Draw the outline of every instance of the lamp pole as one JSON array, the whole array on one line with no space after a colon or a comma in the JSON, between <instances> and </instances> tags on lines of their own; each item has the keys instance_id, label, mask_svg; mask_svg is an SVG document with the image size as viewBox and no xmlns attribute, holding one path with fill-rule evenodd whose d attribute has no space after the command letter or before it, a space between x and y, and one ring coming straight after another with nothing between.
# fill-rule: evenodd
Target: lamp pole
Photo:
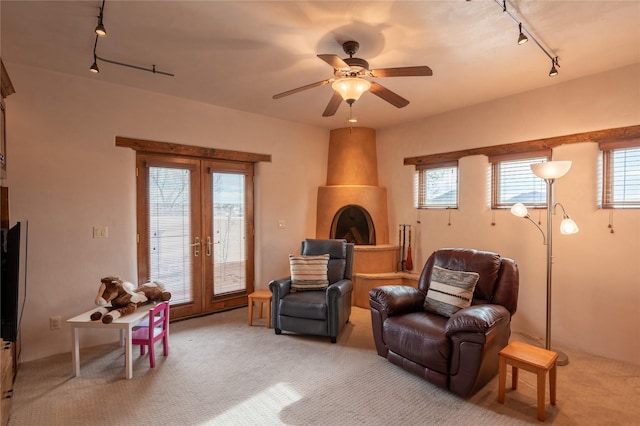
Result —
<instances>
[{"instance_id":1,"label":"lamp pole","mask_svg":"<svg viewBox=\"0 0 640 426\"><path fill-rule=\"evenodd\" d=\"M553 206L553 198L554 194L553 187L554 179L546 179L547 187L547 238L546 236L547 254L546 281L547 287L546 314L546 337L545 348L550 351L551 347L551 311L552 277L552 266L553 262L552 243L553 226L552 225L552 214L551 210Z\"/></svg>"},{"instance_id":2,"label":"lamp pole","mask_svg":"<svg viewBox=\"0 0 640 426\"><path fill-rule=\"evenodd\" d=\"M546 336L545 347L547 350L551 350L551 320L552 298L552 275L553 255L552 238L553 232L552 213L552 209L555 209L553 184L554 184L555 179L551 178L546 178L545 180L547 184L547 232L546 236L547 254L546 282L547 286L546 311ZM562 352L557 350L553 350L558 354L557 365L562 366L569 364L568 356Z\"/></svg>"}]
</instances>

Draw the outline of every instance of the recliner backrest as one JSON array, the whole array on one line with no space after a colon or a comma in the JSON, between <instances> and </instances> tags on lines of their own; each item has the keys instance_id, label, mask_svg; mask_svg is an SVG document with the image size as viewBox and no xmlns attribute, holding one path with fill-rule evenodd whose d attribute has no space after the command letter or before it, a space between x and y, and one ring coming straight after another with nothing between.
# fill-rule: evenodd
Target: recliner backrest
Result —
<instances>
[{"instance_id":1,"label":"recliner backrest","mask_svg":"<svg viewBox=\"0 0 640 426\"><path fill-rule=\"evenodd\" d=\"M330 259L328 265L328 275L329 283L332 284L342 279L352 279L353 254L354 246L345 240L337 239L305 239L301 245L301 255L313 255L330 254Z\"/></svg>"},{"instance_id":2,"label":"recliner backrest","mask_svg":"<svg viewBox=\"0 0 640 426\"><path fill-rule=\"evenodd\" d=\"M519 281L517 265L512 259L502 258L496 253L471 249L447 248L434 251L425 264L419 282L419 289L426 294L429 288L431 273L434 265L451 270L476 272L480 275L474 291L472 305L491 303L499 304L505 307L512 315L516 312Z\"/></svg>"}]
</instances>

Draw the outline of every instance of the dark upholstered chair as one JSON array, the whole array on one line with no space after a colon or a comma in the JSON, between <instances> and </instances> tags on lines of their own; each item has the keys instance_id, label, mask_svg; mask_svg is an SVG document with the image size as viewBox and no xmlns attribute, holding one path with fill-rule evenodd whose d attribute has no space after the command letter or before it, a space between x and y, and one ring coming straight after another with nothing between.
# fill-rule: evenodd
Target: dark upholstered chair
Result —
<instances>
[{"instance_id":1,"label":"dark upholstered chair","mask_svg":"<svg viewBox=\"0 0 640 426\"><path fill-rule=\"evenodd\" d=\"M442 249L434 252L427 261L420 276L418 289L408 286L382 286L370 290L370 305L374 339L377 353L391 362L414 374L463 397L471 396L498 373L498 352L507 345L510 337L511 316L516 312L519 283L519 273L516 263L495 253L466 249ZM430 286L434 265L453 271L477 272L478 276L470 306L461 309L447 317L425 310L424 303Z\"/></svg>"},{"instance_id":2,"label":"dark upholstered chair","mask_svg":"<svg viewBox=\"0 0 640 426\"><path fill-rule=\"evenodd\" d=\"M340 332L348 321L351 313L352 275L352 270L354 246L344 240L326 239L306 239L301 245L301 255L307 256L329 254L328 269L328 276L329 286L324 290L291 291L291 277L273 280L268 284L272 294L272 322L276 334L280 334L283 330L296 333L329 336L334 344Z\"/></svg>"}]
</instances>

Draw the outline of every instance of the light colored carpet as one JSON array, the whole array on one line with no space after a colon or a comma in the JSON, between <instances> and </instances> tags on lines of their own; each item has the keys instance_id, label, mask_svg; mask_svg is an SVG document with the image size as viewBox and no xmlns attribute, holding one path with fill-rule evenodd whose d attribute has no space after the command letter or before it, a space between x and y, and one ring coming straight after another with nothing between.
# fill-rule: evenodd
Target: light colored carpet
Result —
<instances>
[{"instance_id":1,"label":"light colored carpet","mask_svg":"<svg viewBox=\"0 0 640 426\"><path fill-rule=\"evenodd\" d=\"M354 308L350 322L335 344L324 338L286 334L278 336L264 327L264 320L255 320L252 327L247 326L247 308L241 308L223 313L171 323L170 356L163 358L159 343L156 368L150 370L148 359L134 352L133 380L124 380L124 349L116 343L81 350L81 377L71 377L71 353L21 364L18 372L9 425L279 425L503 425L536 424L535 375L521 371L519 390L511 391L508 384L506 404L497 403L497 377L467 401L406 372L377 355L374 348L368 310ZM546 405L547 423L562 425L631 425L640 422L640 367L566 350L571 364L559 368L557 406ZM525 340L514 334L513 339Z\"/></svg>"}]
</instances>

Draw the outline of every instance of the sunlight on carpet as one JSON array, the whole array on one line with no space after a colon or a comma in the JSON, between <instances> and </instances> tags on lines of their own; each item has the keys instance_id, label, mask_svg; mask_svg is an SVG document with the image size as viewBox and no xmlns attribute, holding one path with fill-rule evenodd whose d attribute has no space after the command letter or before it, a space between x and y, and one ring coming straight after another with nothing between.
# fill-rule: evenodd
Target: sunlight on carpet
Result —
<instances>
[{"instance_id":1,"label":"sunlight on carpet","mask_svg":"<svg viewBox=\"0 0 640 426\"><path fill-rule=\"evenodd\" d=\"M246 422L254 424L275 424L279 422L279 414L283 408L301 399L303 397L290 387L283 383L279 383L264 391L227 410L223 413L202 424L202 425L217 424L233 424L236 419L241 418Z\"/></svg>"}]
</instances>

